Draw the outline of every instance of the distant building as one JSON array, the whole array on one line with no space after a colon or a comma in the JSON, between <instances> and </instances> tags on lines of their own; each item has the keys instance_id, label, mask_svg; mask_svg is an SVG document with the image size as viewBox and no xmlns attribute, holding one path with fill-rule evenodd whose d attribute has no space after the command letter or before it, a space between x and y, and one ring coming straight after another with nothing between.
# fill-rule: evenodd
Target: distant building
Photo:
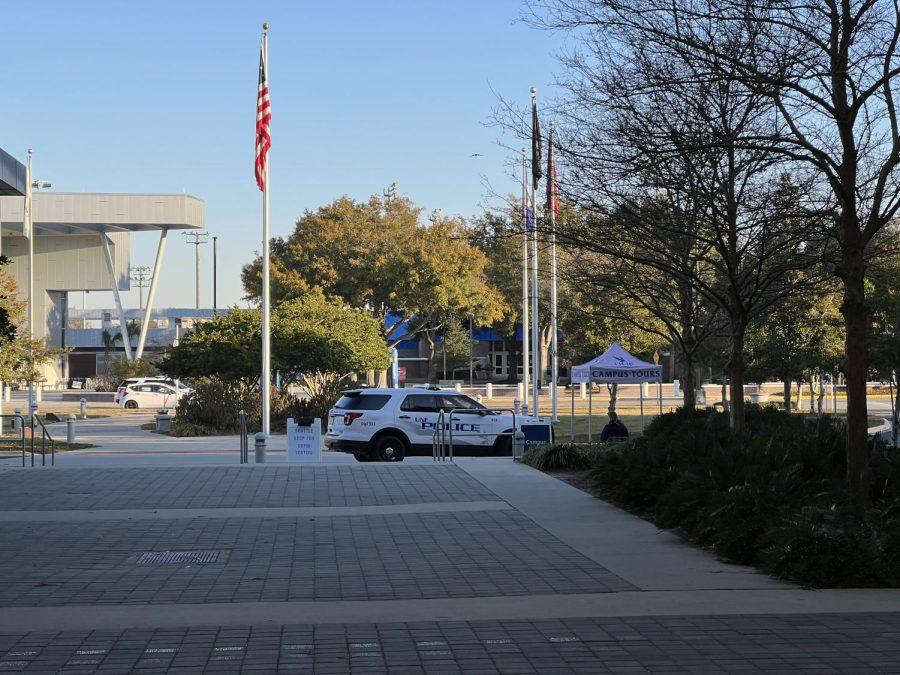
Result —
<instances>
[{"instance_id":1,"label":"distant building","mask_svg":"<svg viewBox=\"0 0 900 675\"><path fill-rule=\"evenodd\" d=\"M68 378L81 378L92 377L105 371L108 361L125 359L125 350L120 338L115 309L87 309L69 308L65 334L67 345L72 351L67 355L68 367ZM151 357L176 344L181 337L198 323L211 319L214 315L213 309L177 308L160 308L153 310L147 334L143 358ZM124 310L126 323L140 324L144 319L144 311L135 309ZM218 314L226 314L228 309L219 309Z\"/></svg>"},{"instance_id":2,"label":"distant building","mask_svg":"<svg viewBox=\"0 0 900 675\"><path fill-rule=\"evenodd\" d=\"M196 197L180 194L138 194L60 193L35 191L33 195L35 337L47 340L52 347L72 347L67 333L70 315L69 294L74 291L111 291L117 300L120 291L130 290L130 248L132 234L159 233L159 243L154 275L159 274L169 230L204 228L204 203ZM0 149L0 251L12 260L6 270L16 282L23 300L27 294L28 276L28 241L23 235L25 174L22 164ZM69 359L65 356L45 368L44 377L47 384L54 385L69 379ZM122 317L117 310L110 315L110 329L117 334L121 322L134 315L143 317L148 308L124 312ZM143 346L130 342L124 351L136 353Z\"/></svg>"}]
</instances>

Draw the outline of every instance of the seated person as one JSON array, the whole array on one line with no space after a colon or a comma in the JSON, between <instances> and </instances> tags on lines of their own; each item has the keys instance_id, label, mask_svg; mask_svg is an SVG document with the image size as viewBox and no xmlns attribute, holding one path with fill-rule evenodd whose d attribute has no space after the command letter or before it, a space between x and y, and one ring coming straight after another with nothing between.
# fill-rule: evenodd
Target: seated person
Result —
<instances>
[{"instance_id":1,"label":"seated person","mask_svg":"<svg viewBox=\"0 0 900 675\"><path fill-rule=\"evenodd\" d=\"M600 436L601 442L605 442L609 440L621 438L628 438L629 433L625 425L619 419L616 412L611 411L608 413L610 420L603 429Z\"/></svg>"}]
</instances>

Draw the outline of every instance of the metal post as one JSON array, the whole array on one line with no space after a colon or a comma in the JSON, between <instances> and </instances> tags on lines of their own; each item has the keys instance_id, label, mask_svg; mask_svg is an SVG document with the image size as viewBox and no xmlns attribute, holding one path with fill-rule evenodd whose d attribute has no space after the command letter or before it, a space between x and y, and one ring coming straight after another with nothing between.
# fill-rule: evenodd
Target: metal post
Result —
<instances>
[{"instance_id":1,"label":"metal post","mask_svg":"<svg viewBox=\"0 0 900 675\"><path fill-rule=\"evenodd\" d=\"M212 297L213 311L214 315L217 314L217 242L218 236L212 236L213 246L213 299Z\"/></svg>"},{"instance_id":2,"label":"metal post","mask_svg":"<svg viewBox=\"0 0 900 675\"><path fill-rule=\"evenodd\" d=\"M658 386L659 411L660 417L663 413L662 392L662 381L659 379Z\"/></svg>"},{"instance_id":3,"label":"metal post","mask_svg":"<svg viewBox=\"0 0 900 675\"><path fill-rule=\"evenodd\" d=\"M83 420L87 418L86 413L86 400L83 396L79 401L80 405L80 413L79 418Z\"/></svg>"},{"instance_id":4,"label":"metal post","mask_svg":"<svg viewBox=\"0 0 900 675\"><path fill-rule=\"evenodd\" d=\"M571 401L570 433L572 442L575 438L575 425L574 421L575 411L575 393L574 382L570 381Z\"/></svg>"},{"instance_id":5,"label":"metal post","mask_svg":"<svg viewBox=\"0 0 900 675\"><path fill-rule=\"evenodd\" d=\"M115 275L115 271L107 234L104 232L100 232L100 237L112 285L111 288L113 294L120 325L120 333L122 337L126 360L131 361L132 355L126 321L120 297L118 281Z\"/></svg>"},{"instance_id":6,"label":"metal post","mask_svg":"<svg viewBox=\"0 0 900 675\"><path fill-rule=\"evenodd\" d=\"M67 417L67 434L66 438L69 445L75 443L75 415L70 413Z\"/></svg>"},{"instance_id":7,"label":"metal post","mask_svg":"<svg viewBox=\"0 0 900 675\"><path fill-rule=\"evenodd\" d=\"M533 179L531 195L532 215L532 224L531 239L532 245L531 272L531 339L532 359L534 371L532 381L533 415L539 418L539 398L543 369L540 362L538 288L538 245L536 195L538 187L540 166L532 166L532 175ZM536 89L531 87L532 109L536 111ZM533 157L533 161L540 162L540 157Z\"/></svg>"},{"instance_id":8,"label":"metal post","mask_svg":"<svg viewBox=\"0 0 900 675\"><path fill-rule=\"evenodd\" d=\"M166 246L168 230L164 228L160 232L160 237L152 273L147 299L147 303L144 309L144 318L142 322L135 358L139 360L142 356L147 336L161 267Z\"/></svg>"},{"instance_id":9,"label":"metal post","mask_svg":"<svg viewBox=\"0 0 900 675\"><path fill-rule=\"evenodd\" d=\"M588 443L592 443L592 404L593 382L589 380L588 385L588 409L588 420L587 427L588 439Z\"/></svg>"},{"instance_id":10,"label":"metal post","mask_svg":"<svg viewBox=\"0 0 900 675\"><path fill-rule=\"evenodd\" d=\"M474 354L473 331L473 319L470 315L469 320L469 384L470 388L474 386L473 365Z\"/></svg>"},{"instance_id":11,"label":"metal post","mask_svg":"<svg viewBox=\"0 0 900 675\"><path fill-rule=\"evenodd\" d=\"M643 433L644 427L644 387L643 383L639 383L640 412L640 427L641 433Z\"/></svg>"},{"instance_id":12,"label":"metal post","mask_svg":"<svg viewBox=\"0 0 900 675\"><path fill-rule=\"evenodd\" d=\"M557 257L556 234L556 170L553 158L554 126L551 121L549 130L548 147L548 174L546 179L548 186L548 204L550 224L550 278L550 298L551 344L550 350L551 362L551 404L552 420L555 424L558 420L558 394L559 374L558 351L557 299Z\"/></svg>"},{"instance_id":13,"label":"metal post","mask_svg":"<svg viewBox=\"0 0 900 675\"><path fill-rule=\"evenodd\" d=\"M261 406L262 420L262 432L267 435L270 433L270 406L271 402L270 381L271 362L270 345L270 257L269 224L269 191L270 187L269 172L269 163L267 158L264 167L263 211L262 254L262 356L261 372L262 398ZM268 63L267 32L264 31L262 41L263 62L265 70L266 86L268 86Z\"/></svg>"},{"instance_id":14,"label":"metal post","mask_svg":"<svg viewBox=\"0 0 900 675\"><path fill-rule=\"evenodd\" d=\"M528 406L530 381L529 300L529 281L528 274L529 251L528 238L529 234L528 197L527 179L528 165L525 149L523 147L522 170L522 205L523 227L522 254L522 308L521 312L522 348L522 380L524 392L521 398L522 404Z\"/></svg>"},{"instance_id":15,"label":"metal post","mask_svg":"<svg viewBox=\"0 0 900 675\"><path fill-rule=\"evenodd\" d=\"M34 240L32 182L32 152L30 148L27 153L26 170L26 190L23 231L27 230L28 248L28 275L27 279L28 287L27 293L28 309L28 328L29 338L34 339L35 314L34 279ZM29 346L29 410L33 410L34 402L34 393L33 372L34 368L33 349Z\"/></svg>"}]
</instances>

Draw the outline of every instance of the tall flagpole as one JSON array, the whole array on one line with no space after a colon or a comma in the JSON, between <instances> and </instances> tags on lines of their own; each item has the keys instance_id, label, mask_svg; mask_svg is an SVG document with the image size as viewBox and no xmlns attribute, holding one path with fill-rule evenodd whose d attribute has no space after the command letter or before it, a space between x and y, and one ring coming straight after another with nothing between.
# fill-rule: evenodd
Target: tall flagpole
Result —
<instances>
[{"instance_id":1,"label":"tall flagpole","mask_svg":"<svg viewBox=\"0 0 900 675\"><path fill-rule=\"evenodd\" d=\"M548 164L547 179L548 206L550 223L551 265L550 313L551 321L551 369L552 373L551 388L551 395L552 417L553 422L558 422L558 344L557 315L557 262L556 239L556 212L557 208L556 181L556 170L554 156L554 126L551 121L549 128L548 147Z\"/></svg>"},{"instance_id":2,"label":"tall flagpole","mask_svg":"<svg viewBox=\"0 0 900 675\"><path fill-rule=\"evenodd\" d=\"M529 342L529 301L528 278L529 246L528 242L529 232L529 201L527 177L528 166L525 148L522 149L522 210L524 229L523 228L522 251L522 328L523 404L528 406L530 381L529 372L530 349Z\"/></svg>"},{"instance_id":3,"label":"tall flagpole","mask_svg":"<svg viewBox=\"0 0 900 675\"><path fill-rule=\"evenodd\" d=\"M270 324L270 246L269 223L269 164L267 156L264 169L263 213L262 307L262 411L262 433L268 436L270 432L271 382L271 347ZM266 87L268 87L268 55L267 34L268 24L263 24L262 44L263 58L265 67Z\"/></svg>"},{"instance_id":4,"label":"tall flagpole","mask_svg":"<svg viewBox=\"0 0 900 675\"><path fill-rule=\"evenodd\" d=\"M533 224L531 231L532 250L531 267L531 344L534 373L532 379L532 415L539 416L539 397L542 374L540 359L538 296L538 251L536 195L541 172L540 166L539 145L535 145L535 139L539 139L539 133L536 126L536 90L533 86L531 90L533 117L533 146L532 171L533 181L531 193L531 204Z\"/></svg>"}]
</instances>

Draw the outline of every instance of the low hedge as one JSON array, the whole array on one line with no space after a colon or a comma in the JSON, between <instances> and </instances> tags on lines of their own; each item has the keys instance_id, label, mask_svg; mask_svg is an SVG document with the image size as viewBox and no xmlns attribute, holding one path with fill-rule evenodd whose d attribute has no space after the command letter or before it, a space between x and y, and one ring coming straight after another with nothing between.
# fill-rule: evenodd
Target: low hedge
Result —
<instances>
[{"instance_id":1,"label":"low hedge","mask_svg":"<svg viewBox=\"0 0 900 675\"><path fill-rule=\"evenodd\" d=\"M675 529L729 561L751 564L784 579L813 587L900 586L900 452L875 439L871 441L871 509L863 525L845 518L845 429L842 422L827 417L817 420L756 406L748 408L746 431L738 436L730 431L726 414L711 411L677 412L662 415L648 426L643 436L625 443L582 447L578 460L570 461L575 449L540 450L544 460L531 462L539 468L558 468L567 461L569 469L589 463L591 482L601 495L667 528Z\"/></svg>"}]
</instances>

